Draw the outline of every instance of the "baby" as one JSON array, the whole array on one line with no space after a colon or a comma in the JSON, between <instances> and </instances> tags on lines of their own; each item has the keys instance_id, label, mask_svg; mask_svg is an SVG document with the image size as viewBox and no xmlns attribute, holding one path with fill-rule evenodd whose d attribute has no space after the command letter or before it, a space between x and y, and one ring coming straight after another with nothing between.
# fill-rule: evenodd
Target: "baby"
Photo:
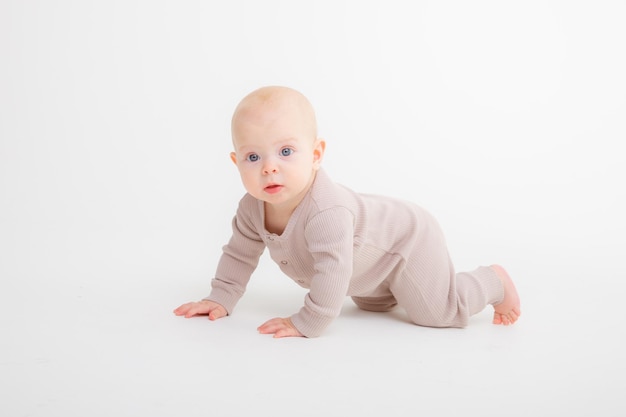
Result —
<instances>
[{"instance_id":1,"label":"baby","mask_svg":"<svg viewBox=\"0 0 626 417\"><path fill-rule=\"evenodd\" d=\"M470 316L480 312L488 303L494 306L493 324L514 324L521 314L519 296L511 279L505 270L497 265L479 267L473 271L456 273L450 260L443 234L436 220L423 208L404 201L376 195L360 194L334 182L321 167L326 142L318 138L315 113L309 101L299 92L287 87L269 86L252 91L236 106L231 127L234 151L229 155L237 167L247 193L241 199L232 224L233 233L221 256L209 296L200 301L181 305L173 313L189 318L198 315L207 315L211 321L232 314L265 248L283 272L308 291L301 309L290 317L271 319L257 328L258 332L279 338L293 336L316 337L339 315L346 296L350 296L357 306L367 311L386 312L400 305L414 324L433 327L465 327Z\"/></svg>"}]
</instances>

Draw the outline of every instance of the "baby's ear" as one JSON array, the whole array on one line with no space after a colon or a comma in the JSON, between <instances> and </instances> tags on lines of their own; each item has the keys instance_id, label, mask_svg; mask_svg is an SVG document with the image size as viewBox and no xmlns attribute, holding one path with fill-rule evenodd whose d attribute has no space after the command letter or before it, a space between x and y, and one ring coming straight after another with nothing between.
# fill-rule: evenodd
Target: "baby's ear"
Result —
<instances>
[{"instance_id":1,"label":"baby's ear","mask_svg":"<svg viewBox=\"0 0 626 417\"><path fill-rule=\"evenodd\" d=\"M231 152L230 154L230 158L233 162L236 166L237 164L237 159L236 154L235 152Z\"/></svg>"},{"instance_id":2,"label":"baby's ear","mask_svg":"<svg viewBox=\"0 0 626 417\"><path fill-rule=\"evenodd\" d=\"M313 152L314 162L314 166L317 170L320 167L323 157L325 150L326 143L323 139L319 139L315 141Z\"/></svg>"}]
</instances>

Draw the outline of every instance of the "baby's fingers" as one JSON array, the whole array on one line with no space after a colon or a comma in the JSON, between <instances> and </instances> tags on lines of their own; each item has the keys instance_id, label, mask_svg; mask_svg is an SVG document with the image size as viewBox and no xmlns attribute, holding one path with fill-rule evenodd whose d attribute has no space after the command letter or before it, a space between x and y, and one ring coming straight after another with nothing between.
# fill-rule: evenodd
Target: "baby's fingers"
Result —
<instances>
[{"instance_id":1,"label":"baby's fingers","mask_svg":"<svg viewBox=\"0 0 626 417\"><path fill-rule=\"evenodd\" d=\"M184 315L189 311L194 303L187 303L180 306L173 311L175 315L179 316Z\"/></svg>"},{"instance_id":2,"label":"baby's fingers","mask_svg":"<svg viewBox=\"0 0 626 417\"><path fill-rule=\"evenodd\" d=\"M283 327L282 321L283 320L279 318L275 318L270 320L269 320L257 328L258 331L263 334L273 334L279 330Z\"/></svg>"},{"instance_id":3,"label":"baby's fingers","mask_svg":"<svg viewBox=\"0 0 626 417\"><path fill-rule=\"evenodd\" d=\"M205 303L201 302L191 302L183 305L174 310L174 313L179 316L184 316L185 318L189 318L201 314L205 314L209 312L210 306Z\"/></svg>"},{"instance_id":4,"label":"baby's fingers","mask_svg":"<svg viewBox=\"0 0 626 417\"><path fill-rule=\"evenodd\" d=\"M290 319L286 318L275 318L270 320L259 326L257 330L262 334L273 334L275 338L290 337L299 337L303 336L293 325Z\"/></svg>"},{"instance_id":5,"label":"baby's fingers","mask_svg":"<svg viewBox=\"0 0 626 417\"><path fill-rule=\"evenodd\" d=\"M221 306L217 306L209 312L209 319L213 321L223 317L227 315L227 313L225 309Z\"/></svg>"}]
</instances>

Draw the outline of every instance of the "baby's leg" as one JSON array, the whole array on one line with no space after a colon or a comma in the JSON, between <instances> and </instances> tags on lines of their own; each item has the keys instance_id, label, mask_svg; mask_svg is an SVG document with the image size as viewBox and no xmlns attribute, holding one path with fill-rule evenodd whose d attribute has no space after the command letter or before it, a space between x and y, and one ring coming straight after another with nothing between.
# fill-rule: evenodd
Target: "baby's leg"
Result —
<instances>
[{"instance_id":1,"label":"baby's leg","mask_svg":"<svg viewBox=\"0 0 626 417\"><path fill-rule=\"evenodd\" d=\"M431 327L465 327L468 323L469 317L483 310L487 305L500 302L504 297L502 284L494 270L489 267L480 267L472 271L455 273L452 264L448 261L445 265L441 261L437 267L432 257L429 261L394 282L392 290L400 306L404 308L413 322L419 325Z\"/></svg>"},{"instance_id":2,"label":"baby's leg","mask_svg":"<svg viewBox=\"0 0 626 417\"><path fill-rule=\"evenodd\" d=\"M495 308L494 324L513 324L519 316L520 310L519 297L510 278L500 266L489 267L483 266L472 271L456 273L448 253L444 236L436 220L426 212L420 212L420 229L412 255L406 261L402 273L390 280L390 290L400 306L406 310L411 320L418 325L433 327L463 327L467 325L469 317L481 311L490 303Z\"/></svg>"},{"instance_id":3,"label":"baby's leg","mask_svg":"<svg viewBox=\"0 0 626 417\"><path fill-rule=\"evenodd\" d=\"M509 325L515 323L521 314L520 299L514 284L507 272L500 265L492 265L491 267L496 273L501 281L504 288L504 295L501 302L494 304L494 312L493 323L498 324Z\"/></svg>"},{"instance_id":4,"label":"baby's leg","mask_svg":"<svg viewBox=\"0 0 626 417\"><path fill-rule=\"evenodd\" d=\"M418 242L411 257L407 259L401 274L390 281L390 289L400 306L406 310L411 321L419 325L433 327L466 327L469 317L481 311L489 304L501 303L504 299L504 290L502 282L494 269L486 266L467 272L456 273L448 253L444 236L436 221L430 216L422 216L422 228Z\"/></svg>"}]
</instances>

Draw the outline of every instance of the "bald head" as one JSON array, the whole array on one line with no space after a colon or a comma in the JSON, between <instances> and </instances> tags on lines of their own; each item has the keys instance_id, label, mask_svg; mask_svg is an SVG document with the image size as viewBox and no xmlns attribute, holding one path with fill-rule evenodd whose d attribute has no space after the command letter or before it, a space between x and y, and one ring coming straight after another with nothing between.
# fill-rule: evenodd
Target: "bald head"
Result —
<instances>
[{"instance_id":1,"label":"bald head","mask_svg":"<svg viewBox=\"0 0 626 417\"><path fill-rule=\"evenodd\" d=\"M291 88L279 86L266 86L253 91L243 98L236 108L232 117L231 126L233 141L236 141L236 136L242 125L247 123L258 124L266 124L274 122L278 119L291 119L292 123L296 123L310 135L312 141L317 140L317 124L314 110L308 99L301 93Z\"/></svg>"}]
</instances>

